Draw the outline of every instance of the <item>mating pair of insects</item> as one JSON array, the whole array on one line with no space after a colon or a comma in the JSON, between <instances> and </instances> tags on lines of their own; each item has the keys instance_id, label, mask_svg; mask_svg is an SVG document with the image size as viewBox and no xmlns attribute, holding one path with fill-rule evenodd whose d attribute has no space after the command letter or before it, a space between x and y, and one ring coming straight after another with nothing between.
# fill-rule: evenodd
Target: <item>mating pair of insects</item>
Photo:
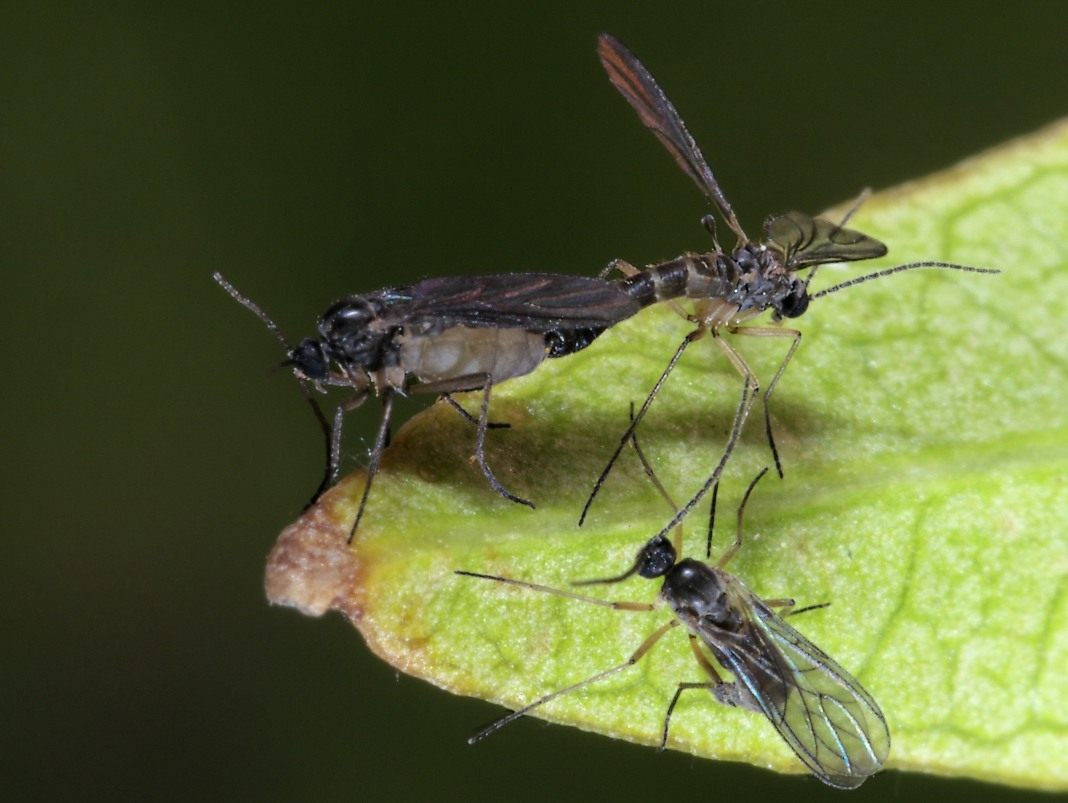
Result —
<instances>
[{"instance_id":1,"label":"mating pair of insects","mask_svg":"<svg viewBox=\"0 0 1068 803\"><path fill-rule=\"evenodd\" d=\"M564 357L583 349L609 328L657 302L671 303L694 325L635 414L594 486L580 517L580 525L612 467L629 442L637 447L636 429L689 344L710 335L744 379L724 453L710 476L683 506L672 506L673 518L642 548L630 574L663 579L660 597L676 616L656 630L624 664L554 693L502 719L476 739L536 707L633 664L667 631L682 623L690 633L694 654L709 682L681 684L665 718L664 735L678 695L687 688L709 688L719 702L763 712L810 771L832 786L855 787L884 763L890 738L879 708L857 682L773 612L789 600L760 600L723 567L741 543L740 510L738 539L716 566L680 557L681 543L667 536L718 482L761 388L745 360L721 335L727 333L789 338L787 353L763 394L765 430L777 471L782 473L767 403L800 342L800 332L789 328L743 326L751 318L769 310L775 322L803 315L812 301L856 284L907 270L930 268L997 272L936 261L915 262L883 269L811 294L808 286L820 264L876 258L887 253L883 243L845 226L856 206L838 223L793 212L768 218L762 243L749 238L673 105L638 59L613 37L603 34L597 51L610 80L719 212L738 242L730 251L719 244L713 216L702 218L714 248L639 269L619 259L597 278L546 274L513 274L429 279L410 286L345 297L332 305L318 321L319 336L292 345L268 316L218 274L214 278L240 303L256 314L279 339L326 440L326 469L312 501L336 482L341 467L343 416L376 394L383 406L360 503L349 534L350 542L361 522L389 432L395 396L411 392L438 394L475 426L475 459L491 487L507 500L535 507L499 483L485 457L492 387L500 382L532 372L546 359ZM351 392L328 421L313 394L340 387ZM468 413L451 395L462 391L482 391L478 416ZM562 591L551 592L627 610L648 610L647 604L605 602ZM544 591L551 589L506 578L462 573ZM735 679L725 683L702 648ZM680 298L694 301L692 314L677 306Z\"/></svg>"}]
</instances>

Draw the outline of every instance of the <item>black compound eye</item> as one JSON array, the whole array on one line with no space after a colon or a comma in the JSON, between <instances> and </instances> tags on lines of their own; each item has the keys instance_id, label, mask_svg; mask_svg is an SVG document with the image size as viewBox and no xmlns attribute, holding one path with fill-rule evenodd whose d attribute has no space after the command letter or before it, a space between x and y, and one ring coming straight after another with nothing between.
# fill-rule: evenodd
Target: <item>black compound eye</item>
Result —
<instances>
[{"instance_id":1,"label":"black compound eye","mask_svg":"<svg viewBox=\"0 0 1068 803\"><path fill-rule=\"evenodd\" d=\"M329 366L321 345L317 340L310 338L305 338L290 353L287 363L292 365L305 377L312 380L320 380L326 378Z\"/></svg>"},{"instance_id":2,"label":"black compound eye","mask_svg":"<svg viewBox=\"0 0 1068 803\"><path fill-rule=\"evenodd\" d=\"M647 543L639 554L637 565L637 572L642 578L651 579L665 575L676 562L676 553L673 545L665 537L659 537Z\"/></svg>"},{"instance_id":3,"label":"black compound eye","mask_svg":"<svg viewBox=\"0 0 1068 803\"><path fill-rule=\"evenodd\" d=\"M782 316L788 318L795 318L800 316L806 311L809 304L809 296L806 290L802 287L799 293L788 296L782 301Z\"/></svg>"}]
</instances>

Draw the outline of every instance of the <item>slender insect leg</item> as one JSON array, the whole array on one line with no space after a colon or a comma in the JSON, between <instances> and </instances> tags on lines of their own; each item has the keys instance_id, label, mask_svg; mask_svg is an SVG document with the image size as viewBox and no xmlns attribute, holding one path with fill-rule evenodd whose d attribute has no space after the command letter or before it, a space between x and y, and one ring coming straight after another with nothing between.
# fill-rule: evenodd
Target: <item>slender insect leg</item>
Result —
<instances>
[{"instance_id":1,"label":"slender insect leg","mask_svg":"<svg viewBox=\"0 0 1068 803\"><path fill-rule=\"evenodd\" d=\"M663 385L686 349L690 344L702 338L709 330L701 325L685 337L643 403L637 415L632 418L629 426L621 438L619 443L602 472L597 479L581 513L578 523L581 527L593 502L607 478L609 473Z\"/></svg>"},{"instance_id":2,"label":"slender insect leg","mask_svg":"<svg viewBox=\"0 0 1068 803\"><path fill-rule=\"evenodd\" d=\"M748 336L761 337L789 337L793 339L791 344L784 358L774 376L764 392L762 401L764 410L766 436L773 456L776 471L780 478L784 476L778 451L773 435L769 407L770 398L793 356L800 344L802 335L800 331L788 328L774 327L737 327L730 329L732 333Z\"/></svg>"},{"instance_id":3,"label":"slender insect leg","mask_svg":"<svg viewBox=\"0 0 1068 803\"><path fill-rule=\"evenodd\" d=\"M390 387L386 387L381 394L383 411L367 470L367 478L356 516L346 543L351 544L353 540L365 510L374 478L377 474L382 454L385 448L388 436L393 407L393 403L396 391ZM340 430L340 417L338 417L335 429ZM341 443L339 434L337 443Z\"/></svg>"},{"instance_id":4,"label":"slender insect leg","mask_svg":"<svg viewBox=\"0 0 1068 803\"><path fill-rule=\"evenodd\" d=\"M335 409L333 425L331 431L330 452L329 461L330 485L336 483L340 470L343 426L344 416L362 405L370 394L370 390L365 388L349 399L343 402ZM388 425L386 438L388 442Z\"/></svg>"},{"instance_id":5,"label":"slender insect leg","mask_svg":"<svg viewBox=\"0 0 1068 803\"><path fill-rule=\"evenodd\" d=\"M451 396L451 394L446 392L441 394L441 398L457 412L466 421L470 424L478 426L478 418L470 413ZM491 422L487 422L487 429L503 429L510 428L512 424L505 422Z\"/></svg>"},{"instance_id":6,"label":"slender insect leg","mask_svg":"<svg viewBox=\"0 0 1068 803\"><path fill-rule=\"evenodd\" d=\"M729 459L740 438L741 432L753 402L754 397L750 391L750 386L747 382L743 387L743 391L736 410L726 447L712 473L694 495L653 538L665 537L669 531L681 522L700 502L704 495L718 482Z\"/></svg>"},{"instance_id":7,"label":"slender insect leg","mask_svg":"<svg viewBox=\"0 0 1068 803\"><path fill-rule=\"evenodd\" d=\"M764 476L767 472L767 467L764 467L754 478L750 483L744 494L737 513L737 527L735 540L728 548L721 557L717 563L717 568L723 568L730 561L740 548L743 542L744 530L744 511L750 496L756 485Z\"/></svg>"},{"instance_id":8,"label":"slender insect leg","mask_svg":"<svg viewBox=\"0 0 1068 803\"><path fill-rule=\"evenodd\" d=\"M717 509L719 481L712 486L712 496L710 504L708 526L706 541L706 560L711 558L714 528Z\"/></svg>"},{"instance_id":9,"label":"slender insect leg","mask_svg":"<svg viewBox=\"0 0 1068 803\"><path fill-rule=\"evenodd\" d=\"M810 605L794 610L790 610L783 614L784 618L788 616L796 616L805 613L825 608L830 606L831 602L824 602Z\"/></svg>"},{"instance_id":10,"label":"slender insect leg","mask_svg":"<svg viewBox=\"0 0 1068 803\"><path fill-rule=\"evenodd\" d=\"M801 614L825 608L831 606L830 602L819 603L810 605L797 609L792 609L796 603L794 599L790 598L763 599L764 604L769 607L789 609L781 613L783 618L800 615Z\"/></svg>"},{"instance_id":11,"label":"slender insect leg","mask_svg":"<svg viewBox=\"0 0 1068 803\"><path fill-rule=\"evenodd\" d=\"M482 390L483 395L480 411L476 424L476 443L475 458L492 489L501 496L513 502L525 505L533 509L535 505L530 501L511 493L498 481L485 460L484 450L486 429L492 428L488 420L488 414L492 385L492 376L487 373L475 373L440 381L418 384L411 388L411 393L433 393L445 396L450 393L456 392ZM465 416L470 415L463 411ZM458 406L453 402L454 407Z\"/></svg>"},{"instance_id":12,"label":"slender insect leg","mask_svg":"<svg viewBox=\"0 0 1068 803\"><path fill-rule=\"evenodd\" d=\"M670 723L673 712L683 692L692 689L703 689L711 691L720 686L722 682L683 682L679 683L673 696L665 715L661 741L657 750L664 751L666 748Z\"/></svg>"},{"instance_id":13,"label":"slender insect leg","mask_svg":"<svg viewBox=\"0 0 1068 803\"><path fill-rule=\"evenodd\" d=\"M637 431L631 433L631 443L642 465L645 472L669 507L674 512L678 507L657 476L651 464L646 457L638 441ZM683 528L681 522L676 528L673 546L677 555L682 553ZM630 408L630 419L634 420L634 405L631 401Z\"/></svg>"},{"instance_id":14,"label":"slender insect leg","mask_svg":"<svg viewBox=\"0 0 1068 803\"><path fill-rule=\"evenodd\" d=\"M559 697L580 689L632 666L646 654L664 634L679 624L678 620L672 619L661 626L646 638L638 648L625 662L544 696L494 722L468 739L468 744L474 744L508 724L535 709Z\"/></svg>"},{"instance_id":15,"label":"slender insect leg","mask_svg":"<svg viewBox=\"0 0 1068 803\"><path fill-rule=\"evenodd\" d=\"M333 431L318 402L306 387L302 381L298 380L301 385L304 397L309 404L324 436L325 446L325 465L323 478L311 497L304 506L303 510L310 508L328 488L332 486L336 481L338 473L339 456L335 456ZM338 423L335 415L335 428Z\"/></svg>"},{"instance_id":16,"label":"slender insect leg","mask_svg":"<svg viewBox=\"0 0 1068 803\"><path fill-rule=\"evenodd\" d=\"M312 497L305 505L303 510L310 508L326 490L336 484L340 472L341 456L341 448L344 414L361 406L369 394L369 389L365 388L357 391L356 395L339 405L335 410L332 427L327 421L315 398L306 392L305 397L312 408L323 432L326 443L326 464L323 478Z\"/></svg>"},{"instance_id":17,"label":"slender insect leg","mask_svg":"<svg viewBox=\"0 0 1068 803\"><path fill-rule=\"evenodd\" d=\"M702 669L713 680L702 682L685 682L679 683L669 705L665 715L661 741L658 749L662 751L666 748L672 714L683 692L692 689L704 689L715 693L716 689L731 685L726 683L700 649L695 635L689 634L689 640L690 646L695 658Z\"/></svg>"},{"instance_id":18,"label":"slender insect leg","mask_svg":"<svg viewBox=\"0 0 1068 803\"><path fill-rule=\"evenodd\" d=\"M492 377L486 374L482 400L476 434L476 442L475 457L485 477L490 485L498 494L512 502L525 505L533 509L535 505L530 501L515 495L508 491L497 479L485 459L484 449L486 432L488 427L488 413L492 387Z\"/></svg>"}]
</instances>

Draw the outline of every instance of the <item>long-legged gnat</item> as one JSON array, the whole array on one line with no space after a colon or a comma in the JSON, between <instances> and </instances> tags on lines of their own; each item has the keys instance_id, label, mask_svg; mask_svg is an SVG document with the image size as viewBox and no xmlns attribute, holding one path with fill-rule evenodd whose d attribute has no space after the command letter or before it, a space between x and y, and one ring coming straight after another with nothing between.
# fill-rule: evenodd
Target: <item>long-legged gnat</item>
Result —
<instances>
[{"instance_id":1,"label":"long-legged gnat","mask_svg":"<svg viewBox=\"0 0 1068 803\"><path fill-rule=\"evenodd\" d=\"M484 450L492 386L531 372L545 359L565 356L583 349L608 328L638 311L641 303L619 283L599 278L527 273L426 279L410 286L345 297L331 305L318 321L319 338L304 338L294 347L262 310L216 272L214 279L237 301L258 316L282 344L303 393L313 409L327 442L325 474L311 501L336 482L340 468L342 426L345 413L362 405L373 392L381 399L383 411L371 453L362 497L350 532L350 542L362 518L388 436L395 395L411 393L438 393L476 427L475 457L489 485L504 498L532 507L533 503L508 491L497 479L485 459ZM353 394L338 405L330 425L311 391L325 392L331 387L348 389ZM452 393L481 390L483 396L477 419L451 399Z\"/></svg>"},{"instance_id":2,"label":"long-legged gnat","mask_svg":"<svg viewBox=\"0 0 1068 803\"><path fill-rule=\"evenodd\" d=\"M655 603L604 600L571 591L493 575L462 571L457 573L624 611L652 611L659 605L670 608L674 617L658 626L625 661L541 697L499 719L469 739L474 744L509 723L562 696L577 691L636 664L668 632L681 624L688 632L690 648L705 680L679 683L666 709L659 746L666 747L673 713L683 692L698 689L709 691L718 703L763 714L810 772L826 784L839 788L855 788L882 767L889 753L890 735L879 705L854 677L784 620L774 609L792 609L794 599L761 599L725 567L743 544L743 512L754 486L767 471L766 467L750 484L738 509L736 538L715 564L688 558L679 560L679 547L659 534L644 545L631 567L621 575L576 584L616 583L635 575L649 579L663 578ZM653 471L632 434L631 438L648 475L656 482ZM734 677L725 681L718 667ZM657 481L661 493L674 506Z\"/></svg>"},{"instance_id":3,"label":"long-legged gnat","mask_svg":"<svg viewBox=\"0 0 1068 803\"><path fill-rule=\"evenodd\" d=\"M802 338L799 330L767 326L742 326L748 320L770 309L774 323L802 315L813 300L854 285L904 271L928 268L995 274L999 271L936 261L918 261L880 270L811 294L808 287L818 267L826 263L866 260L886 255L886 246L872 237L844 227L866 193L838 223L794 211L770 217L764 222L764 242L754 242L745 232L701 152L670 100L641 62L613 36L601 34L597 51L611 82L718 211L738 241L731 251L724 249L716 238L714 217L707 215L702 220L713 239L714 251L690 254L639 269L620 259L610 264L606 271L617 270L625 276L621 283L642 306L686 297L695 301L694 313L686 316L695 326L679 346L622 437L594 485L579 518L580 526L631 435L688 346L709 334L742 377L751 401L735 414L743 424L759 392L759 382L745 360L721 335L725 333L791 339L785 356L762 395L766 435L778 474L783 472L773 435L768 403ZM691 510L720 476L716 473L681 510ZM669 531L682 517L678 515L660 533ZM797 272L811 268L804 278Z\"/></svg>"}]
</instances>

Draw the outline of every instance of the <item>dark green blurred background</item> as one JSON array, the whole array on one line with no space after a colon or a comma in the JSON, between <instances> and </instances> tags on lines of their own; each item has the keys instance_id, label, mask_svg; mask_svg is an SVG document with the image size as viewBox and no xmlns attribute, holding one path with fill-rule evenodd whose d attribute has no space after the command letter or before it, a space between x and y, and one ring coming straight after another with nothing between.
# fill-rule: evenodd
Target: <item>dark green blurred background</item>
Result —
<instances>
[{"instance_id":1,"label":"dark green blurred background","mask_svg":"<svg viewBox=\"0 0 1068 803\"><path fill-rule=\"evenodd\" d=\"M770 790L798 800L837 796L814 782L654 751L530 720L473 749L464 738L500 711L397 674L373 657L340 616L318 621L267 606L260 586L264 555L319 478L321 442L290 377L270 370L281 357L274 339L209 280L220 268L294 336L310 333L316 315L336 296L436 274L540 269L591 275L613 256L643 263L709 243L697 225L702 199L607 83L594 55L595 33L610 29L641 56L673 97L750 230L770 211L821 209L869 185L880 188L916 177L1055 119L1068 110L1064 4L887 3L871 4L676 3L662 9L542 1L533 9L482 1L449 11L442 4L317 7L5 5L0 20L0 258L7 367L4 504L7 588L0 784L16 796L301 799L458 798L750 799ZM849 799L1019 800L1011 790L888 771ZM356 454L375 421L369 410L351 431Z\"/></svg>"}]
</instances>

